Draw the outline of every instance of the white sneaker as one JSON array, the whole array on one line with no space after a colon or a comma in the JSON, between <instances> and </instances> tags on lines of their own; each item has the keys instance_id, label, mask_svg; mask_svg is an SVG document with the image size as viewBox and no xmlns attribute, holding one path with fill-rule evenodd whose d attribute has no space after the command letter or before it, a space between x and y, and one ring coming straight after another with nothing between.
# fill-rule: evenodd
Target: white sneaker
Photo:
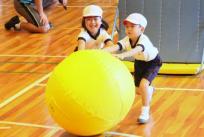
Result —
<instances>
[{"instance_id":1,"label":"white sneaker","mask_svg":"<svg viewBox=\"0 0 204 137\"><path fill-rule=\"evenodd\" d=\"M150 107L148 106L143 106L141 110L141 113L137 121L139 122L137 123L143 124L147 123L149 120L149 111Z\"/></svg>"}]
</instances>

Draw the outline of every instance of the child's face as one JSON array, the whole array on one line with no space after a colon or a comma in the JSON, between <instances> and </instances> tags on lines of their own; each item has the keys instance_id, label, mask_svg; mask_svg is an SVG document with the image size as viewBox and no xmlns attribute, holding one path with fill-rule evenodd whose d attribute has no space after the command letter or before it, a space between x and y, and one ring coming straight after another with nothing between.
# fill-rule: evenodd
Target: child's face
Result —
<instances>
[{"instance_id":1,"label":"child's face","mask_svg":"<svg viewBox=\"0 0 204 137\"><path fill-rule=\"evenodd\" d=\"M98 31L101 25L102 21L101 22L101 17L98 17L94 16L92 17L86 17L85 20L85 25L89 32L93 35L95 35Z\"/></svg>"},{"instance_id":2,"label":"child's face","mask_svg":"<svg viewBox=\"0 0 204 137\"><path fill-rule=\"evenodd\" d=\"M126 22L125 26L125 30L126 34L129 38L133 38L131 39L137 38L144 32L144 28L140 25L138 25L128 22Z\"/></svg>"}]
</instances>

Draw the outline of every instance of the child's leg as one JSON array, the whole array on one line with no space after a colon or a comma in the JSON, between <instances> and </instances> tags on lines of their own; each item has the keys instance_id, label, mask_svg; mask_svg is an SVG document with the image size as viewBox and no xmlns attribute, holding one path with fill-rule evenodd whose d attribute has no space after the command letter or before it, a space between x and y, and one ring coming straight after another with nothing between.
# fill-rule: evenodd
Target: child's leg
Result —
<instances>
[{"instance_id":1,"label":"child's leg","mask_svg":"<svg viewBox=\"0 0 204 137\"><path fill-rule=\"evenodd\" d=\"M147 79L143 78L140 83L139 88L138 88L141 94L142 100L142 106L141 113L138 119L138 122L141 123L147 123L149 119L149 117L150 105L153 93L154 90L152 86L149 86L150 82Z\"/></svg>"},{"instance_id":2,"label":"child's leg","mask_svg":"<svg viewBox=\"0 0 204 137\"><path fill-rule=\"evenodd\" d=\"M135 91L137 95L141 95L141 92L139 88L137 87L136 86Z\"/></svg>"},{"instance_id":3,"label":"child's leg","mask_svg":"<svg viewBox=\"0 0 204 137\"><path fill-rule=\"evenodd\" d=\"M139 88L141 92L142 100L143 107L144 106L149 106L150 104L150 97L151 95L148 91L150 82L149 84L149 81L143 78L140 83Z\"/></svg>"}]
</instances>

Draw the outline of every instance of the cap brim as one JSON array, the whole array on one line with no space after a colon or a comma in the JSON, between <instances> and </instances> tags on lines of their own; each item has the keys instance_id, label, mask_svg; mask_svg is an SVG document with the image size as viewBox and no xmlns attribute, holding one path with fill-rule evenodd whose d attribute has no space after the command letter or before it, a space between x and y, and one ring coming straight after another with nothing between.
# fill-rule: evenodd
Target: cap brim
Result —
<instances>
[{"instance_id":1,"label":"cap brim","mask_svg":"<svg viewBox=\"0 0 204 137\"><path fill-rule=\"evenodd\" d=\"M83 17L103 17L100 15L83 15Z\"/></svg>"},{"instance_id":2,"label":"cap brim","mask_svg":"<svg viewBox=\"0 0 204 137\"><path fill-rule=\"evenodd\" d=\"M123 23L125 26L127 23L136 24L132 22L133 21L128 20L124 20Z\"/></svg>"}]
</instances>

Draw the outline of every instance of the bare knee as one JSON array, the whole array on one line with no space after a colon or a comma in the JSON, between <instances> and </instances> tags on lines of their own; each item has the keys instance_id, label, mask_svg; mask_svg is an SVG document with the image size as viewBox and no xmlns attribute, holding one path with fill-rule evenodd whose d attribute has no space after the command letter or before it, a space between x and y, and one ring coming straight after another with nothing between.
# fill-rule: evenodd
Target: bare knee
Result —
<instances>
[{"instance_id":1,"label":"bare knee","mask_svg":"<svg viewBox=\"0 0 204 137\"><path fill-rule=\"evenodd\" d=\"M50 28L49 28L45 26L42 26L38 28L39 33L47 33L48 32Z\"/></svg>"},{"instance_id":2,"label":"bare knee","mask_svg":"<svg viewBox=\"0 0 204 137\"><path fill-rule=\"evenodd\" d=\"M143 78L140 83L139 88L142 92L143 91L147 90L147 89L149 86L149 81L148 80Z\"/></svg>"},{"instance_id":3,"label":"bare knee","mask_svg":"<svg viewBox=\"0 0 204 137\"><path fill-rule=\"evenodd\" d=\"M140 88L136 87L136 93L137 95L141 95L141 91Z\"/></svg>"}]
</instances>

